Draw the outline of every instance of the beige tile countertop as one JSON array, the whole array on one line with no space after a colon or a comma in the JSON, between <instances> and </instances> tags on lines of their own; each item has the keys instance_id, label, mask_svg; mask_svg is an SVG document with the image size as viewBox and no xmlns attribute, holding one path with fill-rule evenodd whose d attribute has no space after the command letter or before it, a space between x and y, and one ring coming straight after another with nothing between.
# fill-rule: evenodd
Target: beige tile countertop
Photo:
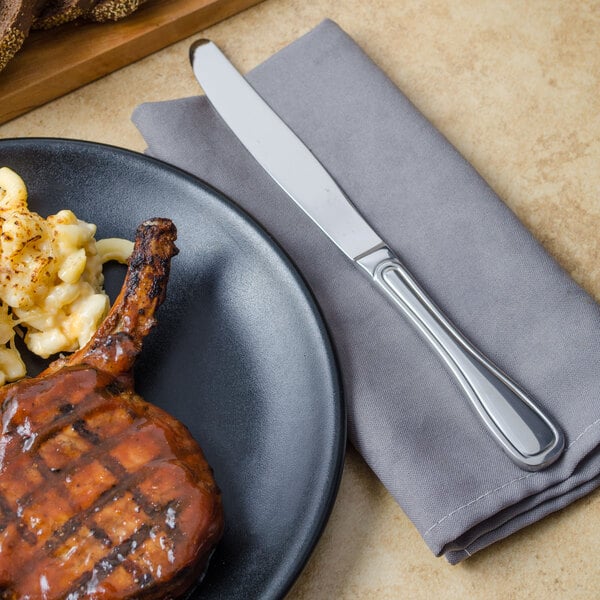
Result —
<instances>
[{"instance_id":1,"label":"beige tile countertop","mask_svg":"<svg viewBox=\"0 0 600 600\"><path fill-rule=\"evenodd\" d=\"M376 0L268 0L202 33L217 41L242 71L246 71L329 16L340 24L390 76L415 104L470 161L541 242L587 291L600 301L600 21L600 4L591 1L551 0ZM454 567L431 555L416 530L354 450L349 448L338 499L326 530L311 559L289 596L290 600L373 598L377 599L432 598L515 599L600 598L600 564L597 553L600 530L600 493L594 493ZM186 59L189 40L185 40L0 127L0 137L53 136L87 139L143 151L145 145L129 118L138 103L193 95L199 93Z\"/></svg>"}]
</instances>

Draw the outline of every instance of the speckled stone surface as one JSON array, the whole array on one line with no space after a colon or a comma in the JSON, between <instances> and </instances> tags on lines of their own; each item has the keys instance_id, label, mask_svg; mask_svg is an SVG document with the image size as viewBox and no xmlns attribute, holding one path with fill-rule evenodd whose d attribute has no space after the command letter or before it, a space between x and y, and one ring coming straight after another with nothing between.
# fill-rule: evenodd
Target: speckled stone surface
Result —
<instances>
[{"instance_id":1,"label":"speckled stone surface","mask_svg":"<svg viewBox=\"0 0 600 600\"><path fill-rule=\"evenodd\" d=\"M217 41L241 70L246 71L326 18L336 20L373 58L421 110L470 161L541 242L586 290L600 300L600 3L559 0L455 0L451 1L267 0L261 4L201 33ZM600 493L594 493L538 523L485 550L455 568L433 557L407 518L355 452L350 447L337 503L320 544L289 596L290 600L319 599L450 599L497 599L600 598L600 563L596 555L600 536ZM143 151L145 145L129 118L138 103L192 95L199 92L186 60L189 39L168 48L0 127L0 137L56 136L95 140Z\"/></svg>"}]
</instances>

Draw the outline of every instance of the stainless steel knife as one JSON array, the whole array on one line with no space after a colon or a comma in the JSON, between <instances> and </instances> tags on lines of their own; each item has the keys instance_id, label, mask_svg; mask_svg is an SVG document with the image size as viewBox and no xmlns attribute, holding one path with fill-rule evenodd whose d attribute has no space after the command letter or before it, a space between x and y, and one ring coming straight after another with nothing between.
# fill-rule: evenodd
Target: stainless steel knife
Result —
<instances>
[{"instance_id":1,"label":"stainless steel knife","mask_svg":"<svg viewBox=\"0 0 600 600\"><path fill-rule=\"evenodd\" d=\"M355 263L416 327L446 365L495 439L518 466L529 471L545 468L559 457L564 447L564 437L558 425L534 403L523 390L481 353L448 319L436 306L394 253L363 218L323 166L297 136L267 104L227 59L215 44L207 40L198 40L190 47L190 59L194 73L210 102L232 131L266 171L323 231L351 261Z\"/></svg>"}]
</instances>

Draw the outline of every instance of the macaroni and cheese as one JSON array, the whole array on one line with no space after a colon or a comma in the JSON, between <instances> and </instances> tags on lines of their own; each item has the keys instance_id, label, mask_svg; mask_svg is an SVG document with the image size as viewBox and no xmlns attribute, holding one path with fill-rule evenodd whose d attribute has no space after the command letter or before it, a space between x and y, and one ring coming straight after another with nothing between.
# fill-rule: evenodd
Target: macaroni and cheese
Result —
<instances>
[{"instance_id":1,"label":"macaroni and cheese","mask_svg":"<svg viewBox=\"0 0 600 600\"><path fill-rule=\"evenodd\" d=\"M21 178L9 168L3 167L0 171L0 385L25 376L25 365L14 343L15 332L24 332L25 345L34 353L45 358L57 353L75 351L88 341L108 311L109 299L103 289L102 263L111 260L126 263L133 247L132 241L114 238L95 241L96 226L78 219L72 211L64 210L44 218L28 209L26 186Z\"/></svg>"}]
</instances>

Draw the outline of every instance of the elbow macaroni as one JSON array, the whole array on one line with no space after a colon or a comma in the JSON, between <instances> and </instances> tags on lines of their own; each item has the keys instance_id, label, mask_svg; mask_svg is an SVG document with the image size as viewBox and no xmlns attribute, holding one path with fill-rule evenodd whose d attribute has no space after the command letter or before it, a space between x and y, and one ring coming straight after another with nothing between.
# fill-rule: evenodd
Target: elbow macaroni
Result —
<instances>
[{"instance_id":1,"label":"elbow macaroni","mask_svg":"<svg viewBox=\"0 0 600 600\"><path fill-rule=\"evenodd\" d=\"M95 241L96 226L78 219L71 210L63 210L45 219L28 208L26 187L21 178L9 168L0 168L0 385L25 376L25 366L14 344L15 326L25 330L24 342L31 351L44 358L59 352L72 352L87 343L108 311L109 299L103 289L102 264L110 260L126 263L133 248L132 241L114 238Z\"/></svg>"}]
</instances>

